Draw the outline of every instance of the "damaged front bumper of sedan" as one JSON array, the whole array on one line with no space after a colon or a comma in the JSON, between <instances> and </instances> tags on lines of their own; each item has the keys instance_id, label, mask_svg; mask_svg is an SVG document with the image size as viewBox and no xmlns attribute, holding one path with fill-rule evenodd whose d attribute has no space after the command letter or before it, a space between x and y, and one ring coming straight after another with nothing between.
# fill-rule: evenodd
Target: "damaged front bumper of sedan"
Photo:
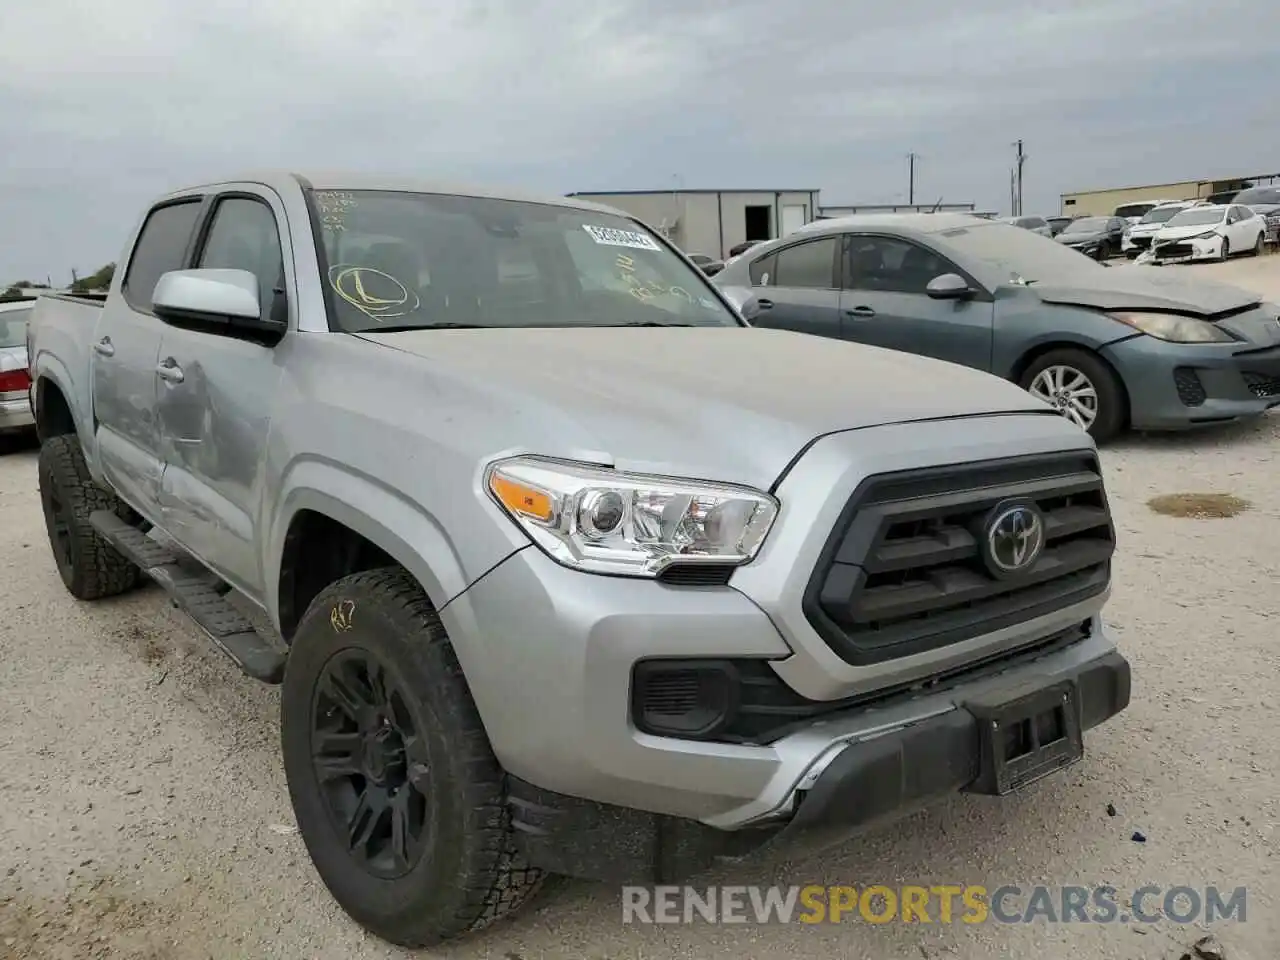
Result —
<instances>
[{"instance_id":1,"label":"damaged front bumper of sedan","mask_svg":"<svg viewBox=\"0 0 1280 960\"><path fill-rule=\"evenodd\" d=\"M1136 260L1140 263L1168 264L1221 259L1223 251L1224 236L1216 232L1210 232L1192 237L1153 241L1149 249L1143 252Z\"/></svg>"}]
</instances>

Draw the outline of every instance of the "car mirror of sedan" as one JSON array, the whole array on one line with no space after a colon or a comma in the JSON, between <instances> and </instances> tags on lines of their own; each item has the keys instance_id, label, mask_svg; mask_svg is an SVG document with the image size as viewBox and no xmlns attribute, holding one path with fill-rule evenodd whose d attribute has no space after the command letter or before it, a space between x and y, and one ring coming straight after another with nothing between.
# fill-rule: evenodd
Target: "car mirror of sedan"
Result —
<instances>
[{"instance_id":1,"label":"car mirror of sedan","mask_svg":"<svg viewBox=\"0 0 1280 960\"><path fill-rule=\"evenodd\" d=\"M926 293L930 298L938 300L950 300L967 299L973 296L975 292L963 277L953 273L948 273L936 277L927 284Z\"/></svg>"}]
</instances>

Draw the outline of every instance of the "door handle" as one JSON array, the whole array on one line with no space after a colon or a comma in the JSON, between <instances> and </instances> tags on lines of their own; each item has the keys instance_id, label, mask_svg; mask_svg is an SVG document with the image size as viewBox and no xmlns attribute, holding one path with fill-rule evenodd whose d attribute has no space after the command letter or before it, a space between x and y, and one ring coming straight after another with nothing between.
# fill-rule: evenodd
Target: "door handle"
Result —
<instances>
[{"instance_id":1,"label":"door handle","mask_svg":"<svg viewBox=\"0 0 1280 960\"><path fill-rule=\"evenodd\" d=\"M184 379L184 374L181 368L172 358L169 358L157 365L156 372L162 379L172 383L181 383Z\"/></svg>"},{"instance_id":2,"label":"door handle","mask_svg":"<svg viewBox=\"0 0 1280 960\"><path fill-rule=\"evenodd\" d=\"M95 352L104 357L110 357L114 355L115 349L109 337L105 336L102 339L94 344L94 348Z\"/></svg>"},{"instance_id":3,"label":"door handle","mask_svg":"<svg viewBox=\"0 0 1280 960\"><path fill-rule=\"evenodd\" d=\"M875 316L875 311L871 308L867 306L858 306L845 311L847 315L860 318L867 318Z\"/></svg>"},{"instance_id":4,"label":"door handle","mask_svg":"<svg viewBox=\"0 0 1280 960\"><path fill-rule=\"evenodd\" d=\"M757 299L756 304L757 308L765 310L770 309L774 306L774 301L767 299Z\"/></svg>"}]
</instances>

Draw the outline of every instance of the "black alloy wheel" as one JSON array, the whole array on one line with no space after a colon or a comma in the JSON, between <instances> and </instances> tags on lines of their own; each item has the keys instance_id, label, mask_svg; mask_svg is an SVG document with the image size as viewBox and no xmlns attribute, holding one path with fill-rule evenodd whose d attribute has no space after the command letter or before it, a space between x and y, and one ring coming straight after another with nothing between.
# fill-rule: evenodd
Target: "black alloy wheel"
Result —
<instances>
[{"instance_id":1,"label":"black alloy wheel","mask_svg":"<svg viewBox=\"0 0 1280 960\"><path fill-rule=\"evenodd\" d=\"M360 867L379 879L392 880L409 873L421 858L427 827L429 767L419 725L403 692L398 690L385 664L368 649L348 649L335 654L323 668L313 701L311 739L314 770L335 828L346 838L348 853Z\"/></svg>"}]
</instances>

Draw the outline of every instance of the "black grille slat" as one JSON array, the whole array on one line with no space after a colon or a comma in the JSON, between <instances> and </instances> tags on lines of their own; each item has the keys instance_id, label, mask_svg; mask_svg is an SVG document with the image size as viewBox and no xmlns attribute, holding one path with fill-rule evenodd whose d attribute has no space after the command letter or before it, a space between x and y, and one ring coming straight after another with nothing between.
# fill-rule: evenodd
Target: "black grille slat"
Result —
<instances>
[{"instance_id":1,"label":"black grille slat","mask_svg":"<svg viewBox=\"0 0 1280 960\"><path fill-rule=\"evenodd\" d=\"M1247 387L1254 396L1260 399L1265 399L1275 397L1280 397L1280 377L1264 373L1249 371L1244 371L1242 375Z\"/></svg>"},{"instance_id":2,"label":"black grille slat","mask_svg":"<svg viewBox=\"0 0 1280 960\"><path fill-rule=\"evenodd\" d=\"M868 663L908 655L971 638L1007 625L1057 610L1106 590L1115 534L1095 456L1072 454L1022 458L870 478L851 498L812 578L805 599L805 614L828 643L849 663ZM1016 578L996 579L982 561L980 540L986 518L997 504L1010 499L1034 500L1045 522L1045 548L1037 564Z\"/></svg>"}]
</instances>

